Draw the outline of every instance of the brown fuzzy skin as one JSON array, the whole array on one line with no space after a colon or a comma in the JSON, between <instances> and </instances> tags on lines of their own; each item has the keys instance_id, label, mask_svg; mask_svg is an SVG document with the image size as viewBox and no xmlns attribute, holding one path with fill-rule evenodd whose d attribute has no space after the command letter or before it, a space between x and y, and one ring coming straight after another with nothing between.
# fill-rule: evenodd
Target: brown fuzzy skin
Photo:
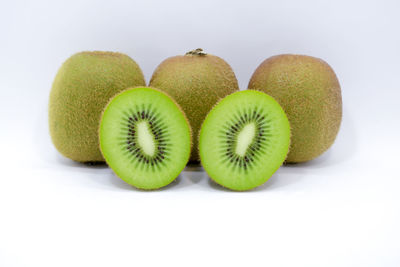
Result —
<instances>
[{"instance_id":1,"label":"brown fuzzy skin","mask_svg":"<svg viewBox=\"0 0 400 267\"><path fill-rule=\"evenodd\" d=\"M187 54L183 56L177 56L166 59L158 66L154 72L149 85L162 90L175 99L175 100L184 111L190 123L194 137L198 136L202 122L208 113L219 100L232 93L239 90L238 82L234 73L230 66L222 59L216 56L208 55ZM197 138L193 138L193 148L191 153L190 162L199 162L198 146L198 142Z\"/></svg>"},{"instance_id":2,"label":"brown fuzzy skin","mask_svg":"<svg viewBox=\"0 0 400 267\"><path fill-rule=\"evenodd\" d=\"M281 104L287 115L291 125L292 135L290 151L286 161L288 163L295 163L309 161L319 156L332 145L336 137L340 127L342 116L342 101L340 85L336 76L332 69L327 63L320 59L308 56L284 54L272 57L265 60L255 71L249 83L248 88L262 91L272 96Z\"/></svg>"},{"instance_id":3,"label":"brown fuzzy skin","mask_svg":"<svg viewBox=\"0 0 400 267\"><path fill-rule=\"evenodd\" d=\"M145 82L143 74L138 65L129 57L121 53L94 51L96 52L83 52L75 54L65 61L55 77L50 95L49 106L49 128L53 143L59 152L66 157L79 162L103 162L104 160L99 148L98 131L101 115L103 110L111 98L118 93L129 87L136 86L144 86Z\"/></svg>"}]
</instances>

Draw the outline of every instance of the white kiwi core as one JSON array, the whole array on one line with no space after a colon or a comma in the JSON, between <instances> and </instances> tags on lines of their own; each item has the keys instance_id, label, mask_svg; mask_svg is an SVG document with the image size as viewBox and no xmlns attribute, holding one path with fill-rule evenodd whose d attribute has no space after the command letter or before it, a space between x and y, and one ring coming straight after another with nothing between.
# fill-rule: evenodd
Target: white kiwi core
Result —
<instances>
[{"instance_id":1,"label":"white kiwi core","mask_svg":"<svg viewBox=\"0 0 400 267\"><path fill-rule=\"evenodd\" d=\"M142 121L137 124L137 134L138 144L145 154L149 156L153 156L155 153L155 147L156 149L155 143L154 136L149 127L149 125L147 121Z\"/></svg>"},{"instance_id":2,"label":"white kiwi core","mask_svg":"<svg viewBox=\"0 0 400 267\"><path fill-rule=\"evenodd\" d=\"M256 132L256 127L254 123L255 122L253 122L244 126L239 133L237 137L236 147L235 152L238 155L242 157L245 156L246 152L248 148L251 144L255 136Z\"/></svg>"}]
</instances>

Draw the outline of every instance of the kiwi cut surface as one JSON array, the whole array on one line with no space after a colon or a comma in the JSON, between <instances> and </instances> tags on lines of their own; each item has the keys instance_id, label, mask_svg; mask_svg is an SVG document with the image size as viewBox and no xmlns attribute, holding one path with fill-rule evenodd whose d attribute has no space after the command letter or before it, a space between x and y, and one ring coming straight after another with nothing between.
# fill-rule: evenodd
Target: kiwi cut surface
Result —
<instances>
[{"instance_id":1,"label":"kiwi cut surface","mask_svg":"<svg viewBox=\"0 0 400 267\"><path fill-rule=\"evenodd\" d=\"M172 97L182 108L188 118L193 132L193 136L198 137L201 125L204 119L208 113L217 102L226 96L234 92L239 90L237 79L232 69L228 63L221 58L214 55L208 54L199 48L188 52L184 55L175 56L166 59L157 67L152 76L150 82L150 86L157 88L165 92ZM197 138L193 138L193 147L190 159L191 162L199 162Z\"/></svg>"},{"instance_id":2,"label":"kiwi cut surface","mask_svg":"<svg viewBox=\"0 0 400 267\"><path fill-rule=\"evenodd\" d=\"M201 128L199 140L199 147L201 162L208 175L217 183L230 189L240 191L252 189L266 182L282 164L288 152L290 141L290 126L287 118L281 106L271 97L264 93L252 90L247 90L234 93L221 100L208 114Z\"/></svg>"},{"instance_id":3,"label":"kiwi cut surface","mask_svg":"<svg viewBox=\"0 0 400 267\"><path fill-rule=\"evenodd\" d=\"M66 157L79 162L104 162L104 159L100 151L98 133L101 115L110 98L128 87L140 86L144 86L145 82L143 74L136 62L126 55L120 53L112 52L92 51L94 52L81 52L72 56L63 63L56 76L52 86L49 102L49 128L52 141L58 151Z\"/></svg>"},{"instance_id":4,"label":"kiwi cut surface","mask_svg":"<svg viewBox=\"0 0 400 267\"><path fill-rule=\"evenodd\" d=\"M187 120L180 108L169 96L153 88L145 87L136 87L125 91L114 97L107 106L103 114L100 125L100 143L101 151L107 163L120 178L129 184L142 189L156 189L168 185L178 176L188 162L191 149L191 131Z\"/></svg>"}]
</instances>

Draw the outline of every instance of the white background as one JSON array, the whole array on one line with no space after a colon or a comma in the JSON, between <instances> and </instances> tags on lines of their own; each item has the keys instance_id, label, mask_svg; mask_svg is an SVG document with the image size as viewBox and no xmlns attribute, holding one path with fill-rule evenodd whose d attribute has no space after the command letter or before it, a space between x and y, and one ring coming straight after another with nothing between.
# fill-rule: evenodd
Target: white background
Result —
<instances>
[{"instance_id":1,"label":"white background","mask_svg":"<svg viewBox=\"0 0 400 267\"><path fill-rule=\"evenodd\" d=\"M325 266L400 267L400 197L399 150L400 110L399 106L400 48L400 5L398 1L286 1L219 1L215 0L189 1L51 1L39 0L35 1L1 1L0 9L0 267L141 266ZM91 167L73 162L59 155L52 145L48 134L47 115L48 95L55 75L62 62L74 53L85 50L107 50L125 52L140 65L148 82L153 71L162 60L198 47L225 59L236 73L241 89L245 89L252 72L267 57L282 53L299 53L323 58L334 68L342 86L344 110L342 127L336 142L326 154L311 162L283 167L264 185L253 191L241 193L227 191L212 183L201 169L193 168L185 170L173 184L159 191L145 192L136 190L120 180L105 166Z\"/></svg>"}]
</instances>

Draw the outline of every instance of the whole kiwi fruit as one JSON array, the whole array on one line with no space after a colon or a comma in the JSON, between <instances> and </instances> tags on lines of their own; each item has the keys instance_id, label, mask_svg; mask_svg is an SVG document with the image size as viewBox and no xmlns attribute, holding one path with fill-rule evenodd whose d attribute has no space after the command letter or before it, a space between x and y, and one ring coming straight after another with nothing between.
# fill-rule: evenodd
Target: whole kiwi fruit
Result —
<instances>
[{"instance_id":1,"label":"whole kiwi fruit","mask_svg":"<svg viewBox=\"0 0 400 267\"><path fill-rule=\"evenodd\" d=\"M52 141L58 151L66 157L79 162L103 162L104 160L99 147L99 135L98 135L100 120L102 112L111 98L115 95L128 87L145 85L144 75L136 62L126 55L114 52L110 52L94 51L95 52L81 52L72 56L63 63L56 76L51 89L49 103L49 128Z\"/></svg>"},{"instance_id":2,"label":"whole kiwi fruit","mask_svg":"<svg viewBox=\"0 0 400 267\"><path fill-rule=\"evenodd\" d=\"M287 163L295 163L309 161L319 156L332 145L338 133L342 117L342 104L341 89L337 78L332 68L323 60L311 56L299 55L285 54L271 57L262 62L251 77L248 88L262 91L272 96L278 101L285 111L290 122L292 135L290 151L286 160Z\"/></svg>"},{"instance_id":3,"label":"whole kiwi fruit","mask_svg":"<svg viewBox=\"0 0 400 267\"><path fill-rule=\"evenodd\" d=\"M165 92L173 98L178 103L185 113L190 123L192 129L193 139L193 144L190 160L190 162L199 162L198 145L198 136L202 122L208 113L219 100L232 93L239 90L237 79L231 67L224 60L219 57L205 53L201 48L190 51L184 55L170 57L163 61L156 69L153 74L149 85Z\"/></svg>"}]
</instances>

